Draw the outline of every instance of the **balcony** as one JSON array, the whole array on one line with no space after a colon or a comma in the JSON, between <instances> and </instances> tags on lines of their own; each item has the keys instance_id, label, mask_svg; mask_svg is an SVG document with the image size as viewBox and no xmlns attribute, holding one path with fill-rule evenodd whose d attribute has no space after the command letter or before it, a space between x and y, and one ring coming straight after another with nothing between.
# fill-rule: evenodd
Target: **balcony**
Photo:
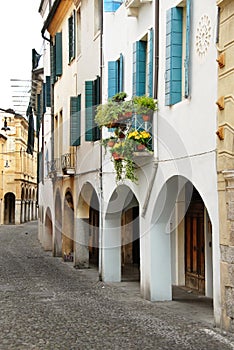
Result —
<instances>
[{"instance_id":1,"label":"balcony","mask_svg":"<svg viewBox=\"0 0 234 350\"><path fill-rule=\"evenodd\" d=\"M63 175L62 171L60 158L56 158L52 160L47 162L47 169L49 177L53 178L56 177L62 177Z\"/></svg>"},{"instance_id":2,"label":"balcony","mask_svg":"<svg viewBox=\"0 0 234 350\"><path fill-rule=\"evenodd\" d=\"M64 174L67 175L74 175L75 173L75 155L71 153L67 153L61 156L62 169Z\"/></svg>"},{"instance_id":3,"label":"balcony","mask_svg":"<svg viewBox=\"0 0 234 350\"><path fill-rule=\"evenodd\" d=\"M128 16L138 17L138 10L142 4L147 3L149 3L153 1L151 0L125 0L125 7L127 8L128 12Z\"/></svg>"}]
</instances>

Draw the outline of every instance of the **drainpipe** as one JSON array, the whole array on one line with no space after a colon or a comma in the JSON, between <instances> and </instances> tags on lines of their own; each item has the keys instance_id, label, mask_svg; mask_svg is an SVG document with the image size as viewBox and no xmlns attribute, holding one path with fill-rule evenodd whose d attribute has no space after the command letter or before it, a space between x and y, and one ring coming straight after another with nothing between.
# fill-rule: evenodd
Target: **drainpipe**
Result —
<instances>
[{"instance_id":1,"label":"drainpipe","mask_svg":"<svg viewBox=\"0 0 234 350\"><path fill-rule=\"evenodd\" d=\"M154 38L155 36L154 45L155 50L154 61L154 68L155 66L154 75L154 99L156 99L157 101L158 95L158 74L159 62L158 64L159 58L159 0L155 0L155 28L154 32L155 32ZM146 213L151 195L154 182L158 167L158 116L156 116L156 130L157 134L156 143L156 154L153 163L153 167L151 176L147 192L145 197L144 204L143 204L141 216L144 217Z\"/></svg>"},{"instance_id":2,"label":"drainpipe","mask_svg":"<svg viewBox=\"0 0 234 350\"><path fill-rule=\"evenodd\" d=\"M100 142L100 155L99 153L100 159L99 177L100 185L99 183L100 188L99 207L99 279L101 282L102 278L102 259L103 231L103 177L102 162L103 156L102 145ZM100 73L100 103L102 103L102 97L103 65L103 1L101 2L100 13L100 17L101 15L100 22ZM100 137L102 140L102 129L100 129Z\"/></svg>"}]
</instances>

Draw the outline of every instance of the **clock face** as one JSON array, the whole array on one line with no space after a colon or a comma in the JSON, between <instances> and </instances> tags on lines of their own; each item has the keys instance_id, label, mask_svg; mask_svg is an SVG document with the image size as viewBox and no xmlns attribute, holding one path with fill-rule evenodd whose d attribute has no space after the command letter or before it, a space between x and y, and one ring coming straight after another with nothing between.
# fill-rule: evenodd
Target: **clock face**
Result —
<instances>
[{"instance_id":1,"label":"clock face","mask_svg":"<svg viewBox=\"0 0 234 350\"><path fill-rule=\"evenodd\" d=\"M208 16L207 15L203 15L200 19L197 27L196 40L196 50L197 54L201 57L204 57L206 54L210 45L211 35L211 22Z\"/></svg>"}]
</instances>

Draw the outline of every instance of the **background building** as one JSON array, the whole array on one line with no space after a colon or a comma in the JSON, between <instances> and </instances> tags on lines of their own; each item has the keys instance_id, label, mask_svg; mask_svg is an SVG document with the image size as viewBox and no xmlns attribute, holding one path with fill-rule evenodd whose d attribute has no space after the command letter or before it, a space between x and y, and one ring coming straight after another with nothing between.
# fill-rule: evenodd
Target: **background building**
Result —
<instances>
[{"instance_id":1,"label":"background building","mask_svg":"<svg viewBox=\"0 0 234 350\"><path fill-rule=\"evenodd\" d=\"M26 153L27 148L28 130L28 121L22 116L17 114L11 113L0 112L0 119L1 123L0 138L1 149L0 154L0 167L1 171L0 190L0 224L19 224L28 221L35 220L37 217L37 164L36 149L33 155ZM35 142L35 147L37 147L37 142Z\"/></svg>"},{"instance_id":2,"label":"background building","mask_svg":"<svg viewBox=\"0 0 234 350\"><path fill-rule=\"evenodd\" d=\"M233 117L234 109L234 98L233 94L234 88L234 69L232 65L234 48L233 42L234 32L234 2L227 0L216 1L220 9L219 30L219 39L217 45L217 52L218 56L217 60L219 68L218 77L218 97L217 101L218 111L218 126L217 133L218 137L217 148L217 163L219 203L220 237L220 248L221 256L220 260L221 272L221 320L223 329L234 331L234 251L234 159L234 121Z\"/></svg>"}]
</instances>

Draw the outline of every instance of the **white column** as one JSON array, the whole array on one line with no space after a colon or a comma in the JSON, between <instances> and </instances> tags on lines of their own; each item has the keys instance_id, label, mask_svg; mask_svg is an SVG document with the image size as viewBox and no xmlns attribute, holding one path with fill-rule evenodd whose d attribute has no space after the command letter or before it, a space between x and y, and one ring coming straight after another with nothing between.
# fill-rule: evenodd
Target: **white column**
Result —
<instances>
[{"instance_id":1,"label":"white column","mask_svg":"<svg viewBox=\"0 0 234 350\"><path fill-rule=\"evenodd\" d=\"M108 215L103 221L103 230L102 235L103 233L102 246L102 277L103 281L108 282L121 282L121 222L120 215L116 214L117 215Z\"/></svg>"},{"instance_id":2,"label":"white column","mask_svg":"<svg viewBox=\"0 0 234 350\"><path fill-rule=\"evenodd\" d=\"M80 268L88 268L89 266L89 251L88 247L89 243L89 219L76 218L75 220L74 235L74 265L79 267Z\"/></svg>"},{"instance_id":3,"label":"white column","mask_svg":"<svg viewBox=\"0 0 234 350\"><path fill-rule=\"evenodd\" d=\"M17 199L15 202L15 223L16 225L21 223L21 200Z\"/></svg>"},{"instance_id":4,"label":"white column","mask_svg":"<svg viewBox=\"0 0 234 350\"><path fill-rule=\"evenodd\" d=\"M150 295L152 301L161 301L172 300L171 272L171 264L170 237L170 233L166 232L164 223L156 223L152 228L150 234L150 240L151 274L151 282Z\"/></svg>"}]
</instances>

